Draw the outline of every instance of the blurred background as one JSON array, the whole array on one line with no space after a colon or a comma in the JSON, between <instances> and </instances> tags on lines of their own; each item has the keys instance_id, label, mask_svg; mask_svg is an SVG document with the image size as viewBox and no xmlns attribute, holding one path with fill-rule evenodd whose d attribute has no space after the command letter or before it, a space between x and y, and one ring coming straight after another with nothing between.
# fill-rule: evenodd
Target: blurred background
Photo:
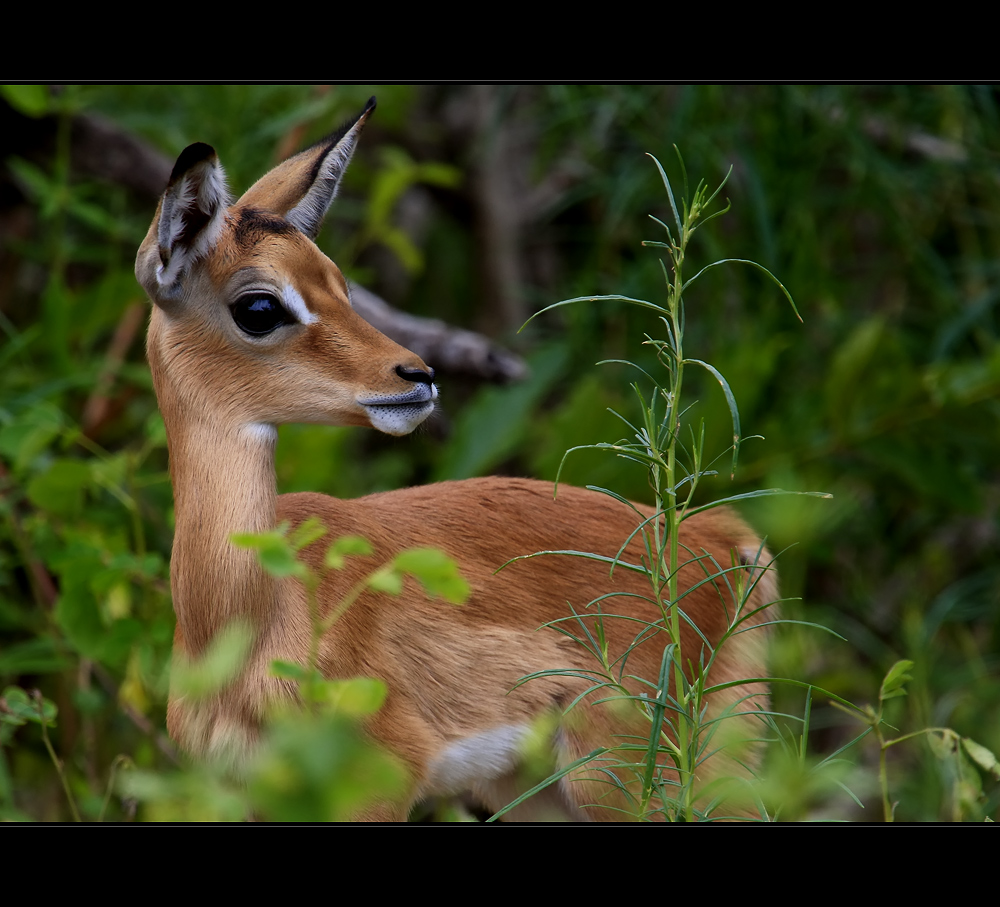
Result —
<instances>
[{"instance_id":1,"label":"blurred background","mask_svg":"<svg viewBox=\"0 0 1000 907\"><path fill-rule=\"evenodd\" d=\"M622 438L637 409L634 370L597 361L628 358L653 372L657 367L642 342L663 327L647 312L615 302L562 307L517 331L529 316L554 301L582 295L617 294L664 302L660 256L640 242L666 238L650 214L669 222L670 207L650 153L662 162L679 194L685 181L673 145L682 153L690 184L722 182L733 208L698 233L688 254L687 275L718 258L753 259L771 270L794 296L803 324L764 274L740 264L712 270L686 295L687 354L715 364L733 387L747 441L733 482L726 461L699 492L705 500L759 488L830 492L834 498L777 497L742 509L779 557L786 615L836 632L791 624L776 635L772 674L817 684L859 705L877 702L882 675L900 658L914 661L908 696L892 700L888 717L900 733L945 726L1000 751L1000 552L998 546L1000 407L1000 94L991 86L464 86L15 86L0 88L0 687L40 688L60 709L51 740L86 816L96 816L116 756L153 768L170 758L164 728L165 682L173 624L167 579L173 515L165 443L142 347L148 306L133 277L133 261L177 153L194 140L215 146L237 195L270 167L357 113L373 93L379 101L318 244L349 277L406 315L445 321L440 349L441 412L416 436L397 439L352 429L283 426L278 450L279 491L316 490L347 498L400 486L493 473L553 479L568 447ZM1000 794L990 774L921 737L889 750L889 780L899 820L996 819ZM0 725L0 813L7 818L67 819L65 799L37 726ZM837 777L787 790L783 817L879 820L878 747L869 739L846 751ZM606 454L584 451L566 459L562 481L608 487L637 500L652 500L642 469ZM693 424L704 417L708 450L723 454L733 434L720 388L688 371ZM829 756L864 728L814 695L807 758ZM776 710L803 716L804 691L778 686ZM474 356L448 356L449 341L479 343Z\"/></svg>"}]
</instances>

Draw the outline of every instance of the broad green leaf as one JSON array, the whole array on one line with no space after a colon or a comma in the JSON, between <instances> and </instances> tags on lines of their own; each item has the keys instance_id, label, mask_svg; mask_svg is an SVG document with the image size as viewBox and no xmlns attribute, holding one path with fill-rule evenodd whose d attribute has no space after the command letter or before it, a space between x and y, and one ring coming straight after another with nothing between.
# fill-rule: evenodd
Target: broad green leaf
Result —
<instances>
[{"instance_id":1,"label":"broad green leaf","mask_svg":"<svg viewBox=\"0 0 1000 907\"><path fill-rule=\"evenodd\" d=\"M367 580L368 587L373 590L387 593L392 595L397 596L402 592L402 577L390 564L373 573Z\"/></svg>"},{"instance_id":2,"label":"broad green leaf","mask_svg":"<svg viewBox=\"0 0 1000 907\"><path fill-rule=\"evenodd\" d=\"M0 707L0 722L7 724L20 725L27 723L35 710L25 691L18 687L8 687L4 691Z\"/></svg>"},{"instance_id":3,"label":"broad green leaf","mask_svg":"<svg viewBox=\"0 0 1000 907\"><path fill-rule=\"evenodd\" d=\"M231 536L231 541L238 547L256 549L261 564L267 572L276 577L295 576L302 578L307 572L306 566L298 561L296 549L285 535L283 527L263 533L236 533Z\"/></svg>"},{"instance_id":4,"label":"broad green leaf","mask_svg":"<svg viewBox=\"0 0 1000 907\"><path fill-rule=\"evenodd\" d=\"M963 747L972 760L984 770L990 773L996 778L1000 779L1000 761L992 751L967 737L961 738Z\"/></svg>"},{"instance_id":5,"label":"broad green leaf","mask_svg":"<svg viewBox=\"0 0 1000 907\"><path fill-rule=\"evenodd\" d=\"M443 186L453 186L462 178L458 169L443 163L415 163L403 149L393 146L387 146L382 149L382 166L378 171L370 192L363 235L365 242L379 241L393 250L407 270L418 274L424 267L423 253L406 232L393 223L392 214L400 197L416 183L424 183Z\"/></svg>"},{"instance_id":6,"label":"broad green leaf","mask_svg":"<svg viewBox=\"0 0 1000 907\"><path fill-rule=\"evenodd\" d=\"M383 706L388 690L386 685L381 679L360 677L356 678L336 680L327 680L322 682L322 700L336 711L353 717L362 718L375 713Z\"/></svg>"},{"instance_id":7,"label":"broad green leaf","mask_svg":"<svg viewBox=\"0 0 1000 907\"><path fill-rule=\"evenodd\" d=\"M57 715L57 709L54 703L45 698L41 698L39 702L20 687L10 686L4 690L2 707L0 707L0 721L13 724L21 724L28 722L48 725L52 725Z\"/></svg>"},{"instance_id":8,"label":"broad green leaf","mask_svg":"<svg viewBox=\"0 0 1000 907\"><path fill-rule=\"evenodd\" d=\"M303 576L306 569L296 558L294 549L288 546L274 544L263 547L259 550L260 561L265 570L276 577L291 576Z\"/></svg>"},{"instance_id":9,"label":"broad green leaf","mask_svg":"<svg viewBox=\"0 0 1000 907\"><path fill-rule=\"evenodd\" d=\"M304 720L302 714L286 714L272 724L270 733L251 763L247 785L254 812L266 821L345 821L356 818L358 811L374 801L391 802L403 797L407 789L405 771L398 761L370 743L350 717L338 712Z\"/></svg>"},{"instance_id":10,"label":"broad green leaf","mask_svg":"<svg viewBox=\"0 0 1000 907\"><path fill-rule=\"evenodd\" d=\"M289 544L296 552L301 550L326 535L328 530L318 517L310 517L294 529L288 537Z\"/></svg>"},{"instance_id":11,"label":"broad green leaf","mask_svg":"<svg viewBox=\"0 0 1000 907\"><path fill-rule=\"evenodd\" d=\"M297 681L302 681L308 676L308 672L306 668L299 664L280 660L272 660L270 668L271 675L279 678Z\"/></svg>"},{"instance_id":12,"label":"broad green leaf","mask_svg":"<svg viewBox=\"0 0 1000 907\"><path fill-rule=\"evenodd\" d=\"M927 741L930 748L935 757L943 761L949 760L955 756L959 738L950 729L943 732L933 732L926 735Z\"/></svg>"},{"instance_id":13,"label":"broad green leaf","mask_svg":"<svg viewBox=\"0 0 1000 907\"><path fill-rule=\"evenodd\" d=\"M368 556L374 553L374 549L370 542L363 537L354 535L340 536L331 544L326 553L324 561L325 566L330 569L342 569L347 556Z\"/></svg>"},{"instance_id":14,"label":"broad green leaf","mask_svg":"<svg viewBox=\"0 0 1000 907\"><path fill-rule=\"evenodd\" d=\"M0 93L9 104L21 113L29 117L38 118L48 113L51 108L51 98L49 86L44 84L5 84L0 87Z\"/></svg>"},{"instance_id":15,"label":"broad green leaf","mask_svg":"<svg viewBox=\"0 0 1000 907\"><path fill-rule=\"evenodd\" d=\"M470 587L459 572L458 565L441 550L434 548L415 548L401 552L395 559L394 564L397 570L415 576L424 587L429 596L440 597L454 604L465 603L470 593Z\"/></svg>"}]
</instances>

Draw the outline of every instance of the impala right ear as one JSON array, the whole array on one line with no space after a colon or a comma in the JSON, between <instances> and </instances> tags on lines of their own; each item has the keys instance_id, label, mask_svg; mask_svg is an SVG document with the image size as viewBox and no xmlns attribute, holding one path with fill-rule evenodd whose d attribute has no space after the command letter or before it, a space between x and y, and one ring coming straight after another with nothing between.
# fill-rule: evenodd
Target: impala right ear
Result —
<instances>
[{"instance_id":1,"label":"impala right ear","mask_svg":"<svg viewBox=\"0 0 1000 907\"><path fill-rule=\"evenodd\" d=\"M225 212L231 202L226 184L225 174L212 147L203 143L195 143L184 149L174 166L169 183L136 262L136 276L153 298L175 296L179 294L184 276L193 264L213 249L221 233Z\"/></svg>"},{"instance_id":2,"label":"impala right ear","mask_svg":"<svg viewBox=\"0 0 1000 907\"><path fill-rule=\"evenodd\" d=\"M377 103L373 95L358 116L335 132L311 147L287 160L269 172L250 188L239 201L239 206L256 207L280 215L309 238L315 240L353 154L362 129Z\"/></svg>"}]
</instances>

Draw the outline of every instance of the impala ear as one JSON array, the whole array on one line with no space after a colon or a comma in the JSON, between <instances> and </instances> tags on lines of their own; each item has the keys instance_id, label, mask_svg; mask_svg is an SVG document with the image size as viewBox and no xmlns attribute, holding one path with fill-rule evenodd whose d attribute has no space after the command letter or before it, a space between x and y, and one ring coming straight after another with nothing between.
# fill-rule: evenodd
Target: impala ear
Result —
<instances>
[{"instance_id":1,"label":"impala ear","mask_svg":"<svg viewBox=\"0 0 1000 907\"><path fill-rule=\"evenodd\" d=\"M328 209L336 194L341 180L354 152L361 130L376 105L376 97L371 97L364 109L356 119L310 148L289 159L268 173L252 186L239 201L240 206L261 208L281 216L311 239L316 239Z\"/></svg>"},{"instance_id":2,"label":"impala ear","mask_svg":"<svg viewBox=\"0 0 1000 907\"><path fill-rule=\"evenodd\" d=\"M181 280L194 262L208 254L214 247L220 235L225 212L231 202L226 185L225 174L212 147L202 142L187 147L179 156L153 222L137 258L136 275L153 298L176 296L180 289Z\"/></svg>"}]
</instances>

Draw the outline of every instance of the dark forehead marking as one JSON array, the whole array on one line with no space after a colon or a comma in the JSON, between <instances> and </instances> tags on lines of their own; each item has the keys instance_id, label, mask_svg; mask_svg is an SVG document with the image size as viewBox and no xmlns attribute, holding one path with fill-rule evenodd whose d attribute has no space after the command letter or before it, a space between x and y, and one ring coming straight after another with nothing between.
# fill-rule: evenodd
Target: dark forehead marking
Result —
<instances>
[{"instance_id":1,"label":"dark forehead marking","mask_svg":"<svg viewBox=\"0 0 1000 907\"><path fill-rule=\"evenodd\" d=\"M274 236L291 235L298 233L297 229L282 218L264 210L252 208L244 208L239 211L239 215L234 227L234 239L237 245L243 249L248 249L266 238Z\"/></svg>"}]
</instances>

